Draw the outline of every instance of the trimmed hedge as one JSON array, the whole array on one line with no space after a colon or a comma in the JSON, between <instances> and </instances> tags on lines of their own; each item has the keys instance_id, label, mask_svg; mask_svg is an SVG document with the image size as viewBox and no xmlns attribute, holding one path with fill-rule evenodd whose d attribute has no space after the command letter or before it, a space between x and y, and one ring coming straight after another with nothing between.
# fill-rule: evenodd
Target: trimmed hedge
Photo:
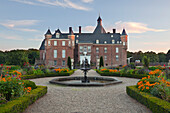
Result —
<instances>
[{"instance_id":1,"label":"trimmed hedge","mask_svg":"<svg viewBox=\"0 0 170 113\"><path fill-rule=\"evenodd\" d=\"M166 101L156 97L148 93L144 92L140 92L136 87L136 85L134 86L126 86L126 91L128 95L135 99L139 102L143 104L149 108L153 113L170 113L170 103Z\"/></svg>"},{"instance_id":2,"label":"trimmed hedge","mask_svg":"<svg viewBox=\"0 0 170 113\"><path fill-rule=\"evenodd\" d=\"M38 78L51 77L64 76L68 76L74 73L75 70L70 70L69 72L55 73L50 73L35 75L23 75L22 74L21 79L31 79Z\"/></svg>"},{"instance_id":3,"label":"trimmed hedge","mask_svg":"<svg viewBox=\"0 0 170 113\"><path fill-rule=\"evenodd\" d=\"M140 79L144 77L147 77L149 75L139 74L129 74L123 73L121 74L117 72L113 73L114 72L101 72L100 70L96 70L96 72L102 76L112 76L123 77L136 78Z\"/></svg>"},{"instance_id":4,"label":"trimmed hedge","mask_svg":"<svg viewBox=\"0 0 170 113\"><path fill-rule=\"evenodd\" d=\"M37 88L33 90L28 94L27 94L22 97L17 98L14 100L10 101L5 104L0 105L0 113L16 113L23 112L27 107L33 103L38 99L43 96L47 93L47 87L45 86L37 86Z\"/></svg>"}]
</instances>

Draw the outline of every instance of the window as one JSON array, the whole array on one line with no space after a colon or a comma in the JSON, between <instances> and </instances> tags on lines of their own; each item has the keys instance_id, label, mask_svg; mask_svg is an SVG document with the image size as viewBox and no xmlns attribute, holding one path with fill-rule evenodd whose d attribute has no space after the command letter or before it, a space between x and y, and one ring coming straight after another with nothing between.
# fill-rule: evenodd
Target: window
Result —
<instances>
[{"instance_id":1,"label":"window","mask_svg":"<svg viewBox=\"0 0 170 113\"><path fill-rule=\"evenodd\" d=\"M72 41L72 46L74 46L74 41Z\"/></svg>"},{"instance_id":2,"label":"window","mask_svg":"<svg viewBox=\"0 0 170 113\"><path fill-rule=\"evenodd\" d=\"M96 59L99 59L99 55L96 55Z\"/></svg>"},{"instance_id":3,"label":"window","mask_svg":"<svg viewBox=\"0 0 170 113\"><path fill-rule=\"evenodd\" d=\"M83 52L83 46L80 46L80 52Z\"/></svg>"},{"instance_id":4,"label":"window","mask_svg":"<svg viewBox=\"0 0 170 113\"><path fill-rule=\"evenodd\" d=\"M50 41L48 41L48 46L50 46Z\"/></svg>"},{"instance_id":5,"label":"window","mask_svg":"<svg viewBox=\"0 0 170 113\"><path fill-rule=\"evenodd\" d=\"M122 43L120 40L120 45Z\"/></svg>"},{"instance_id":6,"label":"window","mask_svg":"<svg viewBox=\"0 0 170 113\"><path fill-rule=\"evenodd\" d=\"M107 56L105 54L104 59L105 60L107 60Z\"/></svg>"},{"instance_id":7,"label":"window","mask_svg":"<svg viewBox=\"0 0 170 113\"><path fill-rule=\"evenodd\" d=\"M54 61L54 65L56 66L57 65L57 61L55 59Z\"/></svg>"},{"instance_id":8,"label":"window","mask_svg":"<svg viewBox=\"0 0 170 113\"><path fill-rule=\"evenodd\" d=\"M57 46L57 41L54 41L54 46Z\"/></svg>"},{"instance_id":9,"label":"window","mask_svg":"<svg viewBox=\"0 0 170 113\"><path fill-rule=\"evenodd\" d=\"M96 44L99 44L99 40L96 40Z\"/></svg>"},{"instance_id":10,"label":"window","mask_svg":"<svg viewBox=\"0 0 170 113\"><path fill-rule=\"evenodd\" d=\"M57 50L54 50L54 58L57 58Z\"/></svg>"},{"instance_id":11,"label":"window","mask_svg":"<svg viewBox=\"0 0 170 113\"><path fill-rule=\"evenodd\" d=\"M84 52L87 52L87 46L84 46Z\"/></svg>"},{"instance_id":12,"label":"window","mask_svg":"<svg viewBox=\"0 0 170 113\"><path fill-rule=\"evenodd\" d=\"M69 40L68 46L71 46L71 42Z\"/></svg>"},{"instance_id":13,"label":"window","mask_svg":"<svg viewBox=\"0 0 170 113\"><path fill-rule=\"evenodd\" d=\"M116 55L116 61L119 61L119 57L120 56Z\"/></svg>"},{"instance_id":14,"label":"window","mask_svg":"<svg viewBox=\"0 0 170 113\"><path fill-rule=\"evenodd\" d=\"M88 52L91 52L91 46L88 46Z\"/></svg>"},{"instance_id":15,"label":"window","mask_svg":"<svg viewBox=\"0 0 170 113\"><path fill-rule=\"evenodd\" d=\"M119 41L117 41L117 44L119 44Z\"/></svg>"},{"instance_id":16,"label":"window","mask_svg":"<svg viewBox=\"0 0 170 113\"><path fill-rule=\"evenodd\" d=\"M79 35L76 36L79 37Z\"/></svg>"},{"instance_id":17,"label":"window","mask_svg":"<svg viewBox=\"0 0 170 113\"><path fill-rule=\"evenodd\" d=\"M107 41L104 41L104 44L107 44Z\"/></svg>"},{"instance_id":18,"label":"window","mask_svg":"<svg viewBox=\"0 0 170 113\"><path fill-rule=\"evenodd\" d=\"M96 53L99 53L99 48L96 48Z\"/></svg>"},{"instance_id":19,"label":"window","mask_svg":"<svg viewBox=\"0 0 170 113\"><path fill-rule=\"evenodd\" d=\"M65 46L65 41L62 41L62 46Z\"/></svg>"},{"instance_id":20,"label":"window","mask_svg":"<svg viewBox=\"0 0 170 113\"><path fill-rule=\"evenodd\" d=\"M112 44L116 43L114 42L116 41L112 40Z\"/></svg>"},{"instance_id":21,"label":"window","mask_svg":"<svg viewBox=\"0 0 170 113\"><path fill-rule=\"evenodd\" d=\"M78 43L78 39L77 38L76 43Z\"/></svg>"},{"instance_id":22,"label":"window","mask_svg":"<svg viewBox=\"0 0 170 113\"><path fill-rule=\"evenodd\" d=\"M123 42L123 45L125 45L125 42Z\"/></svg>"},{"instance_id":23,"label":"window","mask_svg":"<svg viewBox=\"0 0 170 113\"><path fill-rule=\"evenodd\" d=\"M113 37L113 35L110 36Z\"/></svg>"},{"instance_id":24,"label":"window","mask_svg":"<svg viewBox=\"0 0 170 113\"><path fill-rule=\"evenodd\" d=\"M62 61L62 66L65 66L65 60Z\"/></svg>"},{"instance_id":25,"label":"window","mask_svg":"<svg viewBox=\"0 0 170 113\"><path fill-rule=\"evenodd\" d=\"M107 53L107 47L104 48L104 53Z\"/></svg>"},{"instance_id":26,"label":"window","mask_svg":"<svg viewBox=\"0 0 170 113\"><path fill-rule=\"evenodd\" d=\"M56 38L59 38L59 33L56 33Z\"/></svg>"},{"instance_id":27,"label":"window","mask_svg":"<svg viewBox=\"0 0 170 113\"><path fill-rule=\"evenodd\" d=\"M120 52L119 51L119 48L117 46L116 48L116 53Z\"/></svg>"},{"instance_id":28,"label":"window","mask_svg":"<svg viewBox=\"0 0 170 113\"><path fill-rule=\"evenodd\" d=\"M62 58L65 58L65 50L62 50Z\"/></svg>"}]
</instances>

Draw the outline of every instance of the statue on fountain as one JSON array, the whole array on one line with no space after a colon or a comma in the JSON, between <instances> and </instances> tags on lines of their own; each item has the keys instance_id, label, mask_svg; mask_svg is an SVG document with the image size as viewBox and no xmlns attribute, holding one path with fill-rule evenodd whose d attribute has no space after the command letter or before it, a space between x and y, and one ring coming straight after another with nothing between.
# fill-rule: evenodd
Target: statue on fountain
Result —
<instances>
[{"instance_id":1,"label":"statue on fountain","mask_svg":"<svg viewBox=\"0 0 170 113\"><path fill-rule=\"evenodd\" d=\"M82 83L89 83L90 82L87 77L86 75L88 71L89 69L90 71L90 64L89 66L88 61L85 57L85 60L83 60L81 71L82 69L84 72L84 80L83 78Z\"/></svg>"}]
</instances>

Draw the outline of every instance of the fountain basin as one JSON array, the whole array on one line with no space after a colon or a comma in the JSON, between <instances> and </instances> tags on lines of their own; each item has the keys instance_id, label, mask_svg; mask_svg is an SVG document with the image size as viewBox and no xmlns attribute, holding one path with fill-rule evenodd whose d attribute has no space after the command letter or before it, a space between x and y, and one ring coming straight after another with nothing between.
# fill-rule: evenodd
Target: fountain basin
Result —
<instances>
[{"instance_id":1,"label":"fountain basin","mask_svg":"<svg viewBox=\"0 0 170 113\"><path fill-rule=\"evenodd\" d=\"M82 79L83 81L84 77L77 76L75 77L69 77L59 78L53 79L50 81L49 82L49 83L61 85L72 86L84 86L82 87L88 86L86 87L93 86L104 86L116 84L121 83L123 82L115 78L105 77L88 77L88 80L91 82L87 83L82 83Z\"/></svg>"}]
</instances>

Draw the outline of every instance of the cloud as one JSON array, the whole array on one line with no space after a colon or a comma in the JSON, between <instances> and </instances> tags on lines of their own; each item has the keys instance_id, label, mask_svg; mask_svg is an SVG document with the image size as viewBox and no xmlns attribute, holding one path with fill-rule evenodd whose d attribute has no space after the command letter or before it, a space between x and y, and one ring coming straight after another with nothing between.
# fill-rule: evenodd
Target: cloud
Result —
<instances>
[{"instance_id":1,"label":"cloud","mask_svg":"<svg viewBox=\"0 0 170 113\"><path fill-rule=\"evenodd\" d=\"M94 1L92 0L82 0L82 2L86 3L90 3Z\"/></svg>"},{"instance_id":2,"label":"cloud","mask_svg":"<svg viewBox=\"0 0 170 113\"><path fill-rule=\"evenodd\" d=\"M56 6L60 6L66 8L73 8L74 9L88 11L92 9L87 7L86 7L80 4L77 3L80 2L83 3L90 3L94 0L83 0L81 1L77 0L78 2L76 3L71 1L73 0L30 0L32 1L28 0L10 0L13 1L26 4L33 5L47 5Z\"/></svg>"},{"instance_id":3,"label":"cloud","mask_svg":"<svg viewBox=\"0 0 170 113\"><path fill-rule=\"evenodd\" d=\"M33 39L29 39L27 40L34 41L42 41L42 37L41 39L39 38L31 38Z\"/></svg>"},{"instance_id":4,"label":"cloud","mask_svg":"<svg viewBox=\"0 0 170 113\"><path fill-rule=\"evenodd\" d=\"M15 40L23 40L23 38L19 36L17 36L11 35L13 36L10 35L0 34L0 38L8 39Z\"/></svg>"},{"instance_id":5,"label":"cloud","mask_svg":"<svg viewBox=\"0 0 170 113\"><path fill-rule=\"evenodd\" d=\"M22 27L34 25L40 21L38 20L8 20L6 21L0 22L0 26L1 25L7 28L21 31L32 32L36 32L39 31L35 29L21 28Z\"/></svg>"},{"instance_id":6,"label":"cloud","mask_svg":"<svg viewBox=\"0 0 170 113\"><path fill-rule=\"evenodd\" d=\"M147 24L136 22L125 22L119 21L115 23L117 29L120 31L123 29L121 28L125 28L128 32L129 33L143 33L149 31L157 32L168 31L164 29L159 29L149 28Z\"/></svg>"},{"instance_id":7,"label":"cloud","mask_svg":"<svg viewBox=\"0 0 170 113\"><path fill-rule=\"evenodd\" d=\"M2 25L9 28L12 28L20 26L29 26L34 25L38 22L40 21L38 20L6 20L8 21L0 22L0 25Z\"/></svg>"},{"instance_id":8,"label":"cloud","mask_svg":"<svg viewBox=\"0 0 170 113\"><path fill-rule=\"evenodd\" d=\"M82 31L87 32L93 32L95 28L95 26L84 26L86 27L82 27Z\"/></svg>"}]
</instances>

